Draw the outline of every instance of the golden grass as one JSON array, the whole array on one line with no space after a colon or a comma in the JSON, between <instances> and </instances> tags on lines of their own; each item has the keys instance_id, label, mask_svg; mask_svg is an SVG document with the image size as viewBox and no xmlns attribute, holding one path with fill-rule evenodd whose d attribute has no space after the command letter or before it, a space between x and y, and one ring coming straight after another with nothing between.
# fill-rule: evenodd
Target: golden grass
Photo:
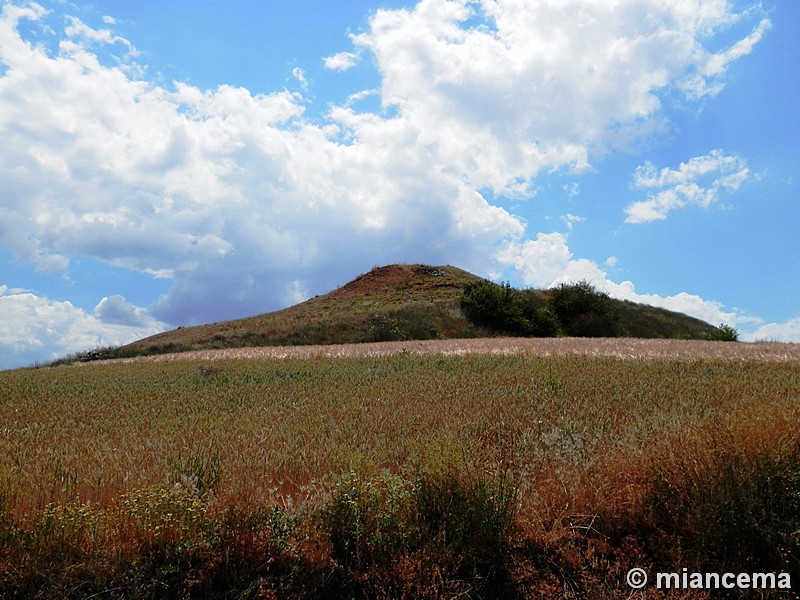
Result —
<instances>
[{"instance_id":1,"label":"golden grass","mask_svg":"<svg viewBox=\"0 0 800 600\"><path fill-rule=\"evenodd\" d=\"M148 361L0 372L0 497L6 530L33 531L44 523L79 545L104 544L122 548L126 539L157 546L159 540L200 539L199 525L235 509L248 515L271 505L296 513L323 504L340 474L352 473L363 481L415 471L470 474L470 479L510 472L520 484L514 538L548 552L562 575L594 582L614 598L618 572L630 557L619 540L625 539L646 555L653 527L686 526L680 535L691 536L694 503L711 502L721 488L701 488L727 468L731 486L747 483L768 462L796 470L800 436L800 365L794 362L687 360L627 360L580 356L426 356L404 353L386 357L337 358ZM675 558L649 552L651 564ZM527 585L543 585L543 580L530 576ZM614 546L601 552L598 539ZM654 506L671 514L653 516Z\"/></svg>"}]
</instances>

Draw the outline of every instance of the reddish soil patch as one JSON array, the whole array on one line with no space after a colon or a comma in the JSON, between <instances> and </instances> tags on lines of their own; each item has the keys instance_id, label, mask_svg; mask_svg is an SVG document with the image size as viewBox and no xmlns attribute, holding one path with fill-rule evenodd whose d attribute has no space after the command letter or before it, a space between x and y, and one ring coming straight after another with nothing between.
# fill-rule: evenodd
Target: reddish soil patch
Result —
<instances>
[{"instance_id":1,"label":"reddish soil patch","mask_svg":"<svg viewBox=\"0 0 800 600\"><path fill-rule=\"evenodd\" d=\"M151 360L253 358L261 359L365 356L382 356L406 352L421 354L462 355L471 354L513 355L522 354L537 356L582 355L613 357L624 359L712 359L716 360L800 362L800 344L776 343L743 343L688 340L649 340L626 338L483 338L479 339L462 339L306 346L256 347L194 351L125 360Z\"/></svg>"},{"instance_id":2,"label":"reddish soil patch","mask_svg":"<svg viewBox=\"0 0 800 600\"><path fill-rule=\"evenodd\" d=\"M326 299L333 300L345 298L352 299L413 289L414 285L427 281L432 277L447 277L447 273L439 268L422 265L396 265L377 267L368 272L363 274L341 287L325 295Z\"/></svg>"},{"instance_id":3,"label":"reddish soil patch","mask_svg":"<svg viewBox=\"0 0 800 600\"><path fill-rule=\"evenodd\" d=\"M380 290L381 292L387 289L402 289L408 285L409 281L413 278L413 274L409 269L399 265L391 265L383 267L377 268L359 276L337 290L335 290L347 294L366 294Z\"/></svg>"}]
</instances>

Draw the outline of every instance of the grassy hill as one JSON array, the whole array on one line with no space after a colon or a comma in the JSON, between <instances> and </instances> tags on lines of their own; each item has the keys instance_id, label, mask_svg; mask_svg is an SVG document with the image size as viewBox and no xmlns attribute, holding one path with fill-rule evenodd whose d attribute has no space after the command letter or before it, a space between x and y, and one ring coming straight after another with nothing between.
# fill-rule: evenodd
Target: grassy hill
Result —
<instances>
[{"instance_id":1,"label":"grassy hill","mask_svg":"<svg viewBox=\"0 0 800 600\"><path fill-rule=\"evenodd\" d=\"M456 267L412 264L377 267L335 290L286 309L242 319L177 329L146 338L116 349L90 353L91 358L100 358L204 349L254 346L353 343L415 339L438 339L484 337L503 334L471 323L461 312L460 299L465 286L484 279ZM714 339L719 330L710 324L683 314L649 306L614 300L614 305L620 315L619 332L626 337L657 338ZM526 294L538 304L546 305L551 291L527 290Z\"/></svg>"},{"instance_id":2,"label":"grassy hill","mask_svg":"<svg viewBox=\"0 0 800 600\"><path fill-rule=\"evenodd\" d=\"M461 313L459 301L464 285L482 279L463 270L451 266L435 267L420 265L391 265L373 269L335 290L285 309L252 317L200 326L180 328L143 339L123 347L120 351L154 352L190 349L277 345L294 345L352 343L409 339L424 339L474 337L488 334L470 324Z\"/></svg>"}]
</instances>

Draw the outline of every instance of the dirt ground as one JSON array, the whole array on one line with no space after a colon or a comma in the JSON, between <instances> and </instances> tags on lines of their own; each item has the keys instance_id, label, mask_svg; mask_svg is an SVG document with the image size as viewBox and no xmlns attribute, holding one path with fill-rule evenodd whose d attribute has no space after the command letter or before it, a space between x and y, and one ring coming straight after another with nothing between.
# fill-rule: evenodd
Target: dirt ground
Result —
<instances>
[{"instance_id":1,"label":"dirt ground","mask_svg":"<svg viewBox=\"0 0 800 600\"><path fill-rule=\"evenodd\" d=\"M413 341L328 345L259 347L192 351L188 352L144 357L124 360L164 360L187 359L212 360L235 358L267 359L366 356L382 356L406 352L421 354L461 355L470 354L490 354L499 355L528 354L538 356L550 356L575 354L613 357L625 359L716 359L739 361L763 361L800 362L800 344L768 342L763 343L717 342L690 340L649 340L626 338L483 338L469 339Z\"/></svg>"}]
</instances>

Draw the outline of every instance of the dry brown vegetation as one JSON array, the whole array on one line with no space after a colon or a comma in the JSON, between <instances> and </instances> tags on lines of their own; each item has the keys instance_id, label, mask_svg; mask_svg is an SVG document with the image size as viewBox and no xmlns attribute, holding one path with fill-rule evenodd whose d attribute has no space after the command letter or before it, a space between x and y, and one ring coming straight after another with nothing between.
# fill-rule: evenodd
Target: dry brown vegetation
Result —
<instances>
[{"instance_id":1,"label":"dry brown vegetation","mask_svg":"<svg viewBox=\"0 0 800 600\"><path fill-rule=\"evenodd\" d=\"M0 597L220 597L631 597L623 578L628 569L722 571L784 571L800 582L800 362L796 345L552 340L472 341L468 347L439 342L349 347L359 356L338 356L346 347L271 350L282 359L229 357L226 352L0 373ZM662 597L650 586L646 597Z\"/></svg>"},{"instance_id":2,"label":"dry brown vegetation","mask_svg":"<svg viewBox=\"0 0 800 600\"><path fill-rule=\"evenodd\" d=\"M384 342L349 344L253 347L199 350L150 356L124 360L154 360L158 361L188 359L213 360L232 358L254 358L259 359L361 357L387 356L400 353L447 355L468 355L473 354L502 355L528 354L534 356L559 356L576 355L643 360L671 359L796 362L800 361L800 344L772 342L734 343L694 340L617 338L517 338L490 338Z\"/></svg>"}]
</instances>

